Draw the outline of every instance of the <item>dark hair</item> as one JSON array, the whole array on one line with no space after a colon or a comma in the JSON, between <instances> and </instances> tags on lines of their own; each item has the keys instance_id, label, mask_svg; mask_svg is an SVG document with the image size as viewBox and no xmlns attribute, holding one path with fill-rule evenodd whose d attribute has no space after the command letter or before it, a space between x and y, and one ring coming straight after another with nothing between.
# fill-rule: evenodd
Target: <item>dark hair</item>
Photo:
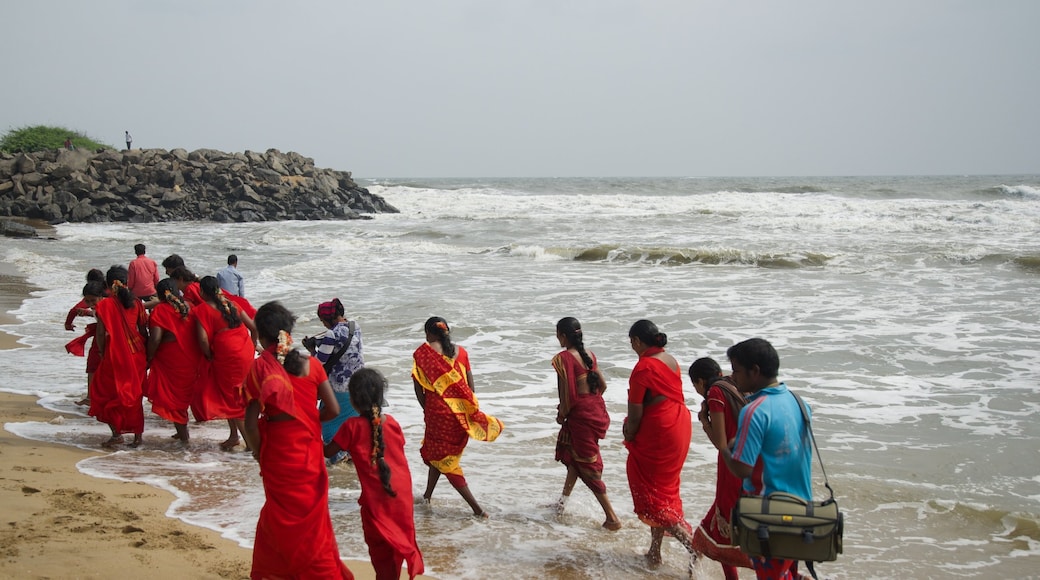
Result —
<instances>
[{"instance_id":1,"label":"dark hair","mask_svg":"<svg viewBox=\"0 0 1040 580\"><path fill-rule=\"evenodd\" d=\"M230 255L229 255L227 259L227 263L228 265L232 265L237 264L238 259L236 255L232 254Z\"/></svg>"},{"instance_id":2,"label":"dark hair","mask_svg":"<svg viewBox=\"0 0 1040 580\"><path fill-rule=\"evenodd\" d=\"M89 280L84 286L82 290L82 294L84 297L89 296L99 297L99 298L104 296L105 288L105 284L103 281L93 280Z\"/></svg>"},{"instance_id":3,"label":"dark hair","mask_svg":"<svg viewBox=\"0 0 1040 580\"><path fill-rule=\"evenodd\" d=\"M590 392L594 394L603 391L599 373L595 371L595 363L592 358L586 351L583 342L583 336L580 323L576 318L570 317L566 317L558 321L556 328L557 332L564 336L568 344L577 350L587 371L586 379Z\"/></svg>"},{"instance_id":4,"label":"dark hair","mask_svg":"<svg viewBox=\"0 0 1040 580\"><path fill-rule=\"evenodd\" d=\"M651 320L642 319L633 324L629 331L628 336L637 338L646 345L654 347L665 347L667 343L667 335L659 331L658 327Z\"/></svg>"},{"instance_id":5,"label":"dark hair","mask_svg":"<svg viewBox=\"0 0 1040 580\"><path fill-rule=\"evenodd\" d=\"M714 359L706 357L695 360L691 365L688 372L692 382L698 379L710 381L722 375L721 367Z\"/></svg>"},{"instance_id":6,"label":"dark hair","mask_svg":"<svg viewBox=\"0 0 1040 580\"><path fill-rule=\"evenodd\" d=\"M351 403L363 417L369 420L372 428L372 448L370 458L372 465L377 468L383 488L392 498L397 496L391 485L391 470L384 458L385 446L382 429L383 419L381 404L387 384L386 380L379 371L369 368L361 368L350 376L348 384Z\"/></svg>"},{"instance_id":7,"label":"dark hair","mask_svg":"<svg viewBox=\"0 0 1040 580\"><path fill-rule=\"evenodd\" d=\"M173 279L169 278L164 278L156 286L157 295L160 299L174 307L180 315L182 319L187 319L189 312L189 306L181 297Z\"/></svg>"},{"instance_id":8,"label":"dark hair","mask_svg":"<svg viewBox=\"0 0 1040 580\"><path fill-rule=\"evenodd\" d=\"M101 282L103 285L106 281L106 277L104 272L97 268L93 268L88 271L86 275L86 279L88 282L95 281Z\"/></svg>"},{"instance_id":9,"label":"dark hair","mask_svg":"<svg viewBox=\"0 0 1040 580\"><path fill-rule=\"evenodd\" d=\"M136 297L132 294L127 286L128 272L125 267L118 265L112 265L106 273L106 284L111 288L113 293L117 296L124 309L130 309L137 301Z\"/></svg>"},{"instance_id":10,"label":"dark hair","mask_svg":"<svg viewBox=\"0 0 1040 580\"><path fill-rule=\"evenodd\" d=\"M173 270L179 267L183 267L185 264L184 260L180 256L176 254L172 254L163 260L161 264L164 268L172 271Z\"/></svg>"},{"instance_id":11,"label":"dark hair","mask_svg":"<svg viewBox=\"0 0 1040 580\"><path fill-rule=\"evenodd\" d=\"M255 323L259 337L269 343L277 343L281 332L291 334L297 317L277 300L263 304L256 312ZM282 365L291 375L305 376L308 370L307 366L308 358L301 353L299 349L293 348L285 355ZM213 277L207 276L203 280Z\"/></svg>"},{"instance_id":12,"label":"dark hair","mask_svg":"<svg viewBox=\"0 0 1040 580\"><path fill-rule=\"evenodd\" d=\"M144 244L137 244L134 246L135 254L139 256L144 255L146 252L146 248Z\"/></svg>"},{"instance_id":13,"label":"dark hair","mask_svg":"<svg viewBox=\"0 0 1040 580\"><path fill-rule=\"evenodd\" d=\"M200 290L203 297L215 303L222 316L227 321L229 329L238 327L241 323L237 308L230 304L226 297L221 290L217 279L213 276L204 276L200 282ZM173 273L176 274L182 270L189 273L185 268L180 268ZM277 340L277 330L275 333L275 340Z\"/></svg>"},{"instance_id":14,"label":"dark hair","mask_svg":"<svg viewBox=\"0 0 1040 580\"><path fill-rule=\"evenodd\" d=\"M455 358L456 352L456 347L452 342L450 336L450 330L445 319L435 316L428 319L424 326L425 331L427 335L432 335L437 337L442 347L443 354L451 358Z\"/></svg>"},{"instance_id":15,"label":"dark hair","mask_svg":"<svg viewBox=\"0 0 1040 580\"><path fill-rule=\"evenodd\" d=\"M191 271L182 265L174 269L170 274L170 278L181 281L190 283L199 281L199 278Z\"/></svg>"},{"instance_id":16,"label":"dark hair","mask_svg":"<svg viewBox=\"0 0 1040 580\"><path fill-rule=\"evenodd\" d=\"M757 365L759 372L766 378L777 378L779 367L779 357L777 352L767 340L760 338L751 338L731 346L727 351L727 357L732 361L736 362L745 369L751 369Z\"/></svg>"}]
</instances>

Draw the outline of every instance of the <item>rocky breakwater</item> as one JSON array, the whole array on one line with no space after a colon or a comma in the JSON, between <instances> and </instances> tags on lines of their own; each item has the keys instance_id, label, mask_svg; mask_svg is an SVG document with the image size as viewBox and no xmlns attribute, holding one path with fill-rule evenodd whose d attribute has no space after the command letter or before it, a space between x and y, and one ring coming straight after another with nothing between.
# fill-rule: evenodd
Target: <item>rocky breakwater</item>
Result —
<instances>
[{"instance_id":1,"label":"rocky breakwater","mask_svg":"<svg viewBox=\"0 0 1040 580\"><path fill-rule=\"evenodd\" d=\"M189 152L182 149L147 149L124 151L49 150L25 154L0 154L0 216L36 219L50 223L126 221L137 222L201 220L236 222L291 220L361 219L367 213L398 213L397 209L353 181L350 173L315 167L313 159L291 152L283 154L273 148L265 152L228 153L206 149Z\"/></svg>"}]
</instances>

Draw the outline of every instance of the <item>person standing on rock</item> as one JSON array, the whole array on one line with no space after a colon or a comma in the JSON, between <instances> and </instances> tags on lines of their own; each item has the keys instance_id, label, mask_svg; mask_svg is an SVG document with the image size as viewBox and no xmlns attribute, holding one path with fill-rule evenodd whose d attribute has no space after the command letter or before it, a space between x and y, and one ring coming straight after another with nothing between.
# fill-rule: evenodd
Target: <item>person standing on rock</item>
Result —
<instances>
[{"instance_id":1,"label":"person standing on rock","mask_svg":"<svg viewBox=\"0 0 1040 580\"><path fill-rule=\"evenodd\" d=\"M127 151L131 150L132 141L133 141L132 137L129 131L125 131L125 135L126 147Z\"/></svg>"}]
</instances>

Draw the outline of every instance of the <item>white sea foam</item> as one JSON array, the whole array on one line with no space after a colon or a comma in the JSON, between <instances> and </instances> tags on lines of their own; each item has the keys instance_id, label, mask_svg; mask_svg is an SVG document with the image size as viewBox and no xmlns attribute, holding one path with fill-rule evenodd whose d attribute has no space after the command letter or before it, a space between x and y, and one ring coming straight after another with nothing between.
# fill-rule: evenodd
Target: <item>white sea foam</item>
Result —
<instances>
[{"instance_id":1,"label":"white sea foam","mask_svg":"<svg viewBox=\"0 0 1040 580\"><path fill-rule=\"evenodd\" d=\"M462 462L471 486L494 519L480 523L443 481L431 510L418 506L416 520L429 571L443 577L476 577L472 571L509 563L508 574L650 577L639 560L649 534L630 514L620 430L626 411L626 379L635 359L626 339L629 324L642 317L659 323L682 366L703 355L725 362L725 349L740 337L765 336L781 351L781 376L811 404L823 458L849 521L846 555L826 569L842 577L973 575L973 571L1023 577L1022 553L1037 553L1036 537L1010 544L990 541L1007 533L1003 514L1019 514L1029 523L1040 519L1040 481L1030 463L1040 434L1040 354L1033 343L1040 332L1035 272L1014 266L1015 257L1035 255L1040 208L1032 195L980 196L997 185L967 180L959 196L943 183L893 178L875 182L797 182L759 187L715 179L623 184L560 180L524 188L522 182L434 187L385 183L370 188L403 211L366 221L241 224L82 224L57 226L57 242L10 241L0 254L42 288L15 312L21 322L4 327L35 347L0 352L3 389L46 396L43 404L66 415L64 424L9 424L6 428L22 435L94 449L108 430L72 403L84 393L83 359L67 356L61 346L76 335L61 329L65 314L78 298L85 269L129 261L133 244L144 240L153 259L179 252L198 275L213 274L233 250L247 278L247 295L256 305L277 298L300 316L296 333L316 333L315 304L339 296L362 328L367 362L390 379L390 411L404 427L415 493L421 493L427 469L417 457L423 422L409 377L411 352L422 339L421 324L431 314L447 317L456 340L471 352L481 406L505 421L507 430L495 444L471 443ZM149 414L143 449L92 459L83 470L115 477L144 477L179 494L171 513L249 544L263 495L252 459L215 450L227 427L192 424L192 448L182 451L169 439L170 427ZM614 424L603 444L604 480L627 527L615 535L597 531L602 515L591 493L576 488L566 515L558 518L542 506L556 501L564 471L554 462L556 386L549 360L558 349L553 324L567 314L578 317L607 377L606 403ZM682 485L688 519L697 522L711 504L716 455L696 425ZM366 557L357 517L357 481L347 466L334 467L330 505L344 555ZM664 575L682 576L686 559L674 542L666 542ZM913 550L934 550L960 569L942 569ZM687 382L690 407L700 402Z\"/></svg>"}]
</instances>

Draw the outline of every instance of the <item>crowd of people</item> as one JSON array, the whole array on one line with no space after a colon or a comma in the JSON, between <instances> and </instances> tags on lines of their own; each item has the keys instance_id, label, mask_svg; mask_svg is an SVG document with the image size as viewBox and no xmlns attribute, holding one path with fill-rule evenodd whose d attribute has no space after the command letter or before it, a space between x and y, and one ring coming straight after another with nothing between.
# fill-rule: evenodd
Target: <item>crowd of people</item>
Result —
<instances>
[{"instance_id":1,"label":"crowd of people","mask_svg":"<svg viewBox=\"0 0 1040 580\"><path fill-rule=\"evenodd\" d=\"M79 402L112 431L104 447L125 445L124 434L133 434L132 448L142 444L145 397L150 400L152 412L173 424L175 440L189 444L189 411L196 421L227 420L230 435L219 447L230 452L243 443L260 465L266 500L258 521L253 557L253 577L353 578L339 557L328 508L327 465L348 459L358 473L363 534L378 578L397 578L405 564L410 578L424 571L415 535L412 488L401 425L384 411L386 381L378 371L364 367L361 332L338 298L318 305L317 316L327 330L323 336L303 339L304 350L295 348L292 333L296 317L276 300L256 308L244 297L244 282L233 254L217 275L198 278L175 253L161 262L168 278L159 280L158 267L139 243L130 266L89 271L82 299L67 315L66 329L73 330L76 317L93 318L83 335L65 346L70 353L87 357L87 397ZM707 439L718 449L715 501L695 530L685 517L679 483L693 435L693 418L684 397L680 364L665 349L668 337L650 320L639 320L629 330L630 345L638 359L630 375L623 437L628 454L626 472L635 513L651 530L646 562L651 569L662 563L661 546L669 534L691 553L690 570L701 555L720 562L727 579L738 578L738 567L753 568L760 579L799 579L796 561L749 557L731 542L731 512L741 494L789 493L811 501L811 451L798 402L778 379L779 355L768 341L756 337L733 345L726 353L733 371L728 377L711 357L696 360L687 371L702 402L697 418ZM489 517L469 488L460 461L469 439L492 442L503 432L503 422L479 409L468 351L453 341L447 320L431 316L423 326L424 340L413 353L412 377L416 399L423 410L425 429L420 454L429 471L422 501L429 503L442 473L479 519ZM603 395L607 385L594 353L586 348L580 321L569 316L557 322L556 333L562 350L552 358L558 390L556 459L567 468L557 512L562 513L579 478L593 493L604 512L603 528L614 532L623 526L607 495L599 444L611 426Z\"/></svg>"}]
</instances>

